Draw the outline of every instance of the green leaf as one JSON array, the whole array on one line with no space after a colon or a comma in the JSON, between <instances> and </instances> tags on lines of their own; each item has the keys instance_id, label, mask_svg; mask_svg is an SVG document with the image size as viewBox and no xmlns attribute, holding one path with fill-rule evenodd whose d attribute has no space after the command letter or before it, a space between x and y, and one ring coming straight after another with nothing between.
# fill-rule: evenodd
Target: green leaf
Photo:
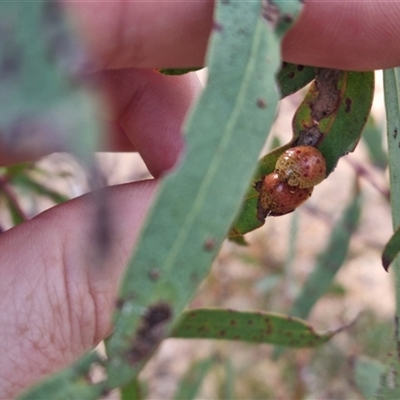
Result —
<instances>
[{"instance_id":1,"label":"green leaf","mask_svg":"<svg viewBox=\"0 0 400 400\"><path fill-rule=\"evenodd\" d=\"M14 190L7 180L1 177L0 178L0 192L4 197L6 201L8 210L11 216L12 221L14 225L24 222L29 219L22 208L19 200Z\"/></svg>"},{"instance_id":2,"label":"green leaf","mask_svg":"<svg viewBox=\"0 0 400 400\"><path fill-rule=\"evenodd\" d=\"M312 81L315 77L317 73L318 69L314 67L301 65L297 64L292 64L283 62L280 70L277 75L277 79L281 94L281 98L283 98L298 91Z\"/></svg>"},{"instance_id":3,"label":"green leaf","mask_svg":"<svg viewBox=\"0 0 400 400\"><path fill-rule=\"evenodd\" d=\"M370 399L374 398L380 385L381 377L385 370L385 366L381 363L375 360L365 357L359 357L354 360L353 369L354 367L354 379L357 386L363 395L366 399Z\"/></svg>"},{"instance_id":4,"label":"green leaf","mask_svg":"<svg viewBox=\"0 0 400 400\"><path fill-rule=\"evenodd\" d=\"M93 364L100 361L99 356L94 351L81 358L74 366L67 369L56 375L53 375L44 382L33 387L28 391L24 393L18 398L22 400L34 400L55 399L59 400L82 399L88 400L91 399L95 399L107 393L101 385L91 385L86 377L89 373L89 371Z\"/></svg>"},{"instance_id":5,"label":"green leaf","mask_svg":"<svg viewBox=\"0 0 400 400\"><path fill-rule=\"evenodd\" d=\"M140 400L144 399L144 398L141 385L139 380L137 379L133 379L129 384L121 388L120 391L121 400Z\"/></svg>"},{"instance_id":6,"label":"green leaf","mask_svg":"<svg viewBox=\"0 0 400 400\"><path fill-rule=\"evenodd\" d=\"M394 233L385 247L382 254L382 264L387 272L390 265L394 260L396 258L400 251L400 226Z\"/></svg>"},{"instance_id":7,"label":"green leaf","mask_svg":"<svg viewBox=\"0 0 400 400\"><path fill-rule=\"evenodd\" d=\"M378 126L371 114L368 119L367 123L364 129L362 138L367 147L368 152L370 158L374 165L382 170L385 170L388 164L388 160L387 151L383 148L382 141L382 128Z\"/></svg>"},{"instance_id":8,"label":"green leaf","mask_svg":"<svg viewBox=\"0 0 400 400\"><path fill-rule=\"evenodd\" d=\"M14 226L24 222L28 220L28 219L21 207L18 201L15 197L9 197L7 193L5 196L7 203L7 207L11 217L12 222Z\"/></svg>"},{"instance_id":9,"label":"green leaf","mask_svg":"<svg viewBox=\"0 0 400 400\"><path fill-rule=\"evenodd\" d=\"M275 171L276 161L283 152L292 147L300 145L311 145L318 148L326 161L327 169L327 176L332 172L340 158L355 148L360 138L371 108L374 90L374 72L352 72L323 69L319 69L316 79L311 85L307 94L295 113L292 124L293 130L293 136L290 142L270 152L261 159L247 194L240 213L234 224L230 233L232 237L239 236L258 228L264 224L265 216L259 206L259 189L265 176Z\"/></svg>"},{"instance_id":10,"label":"green leaf","mask_svg":"<svg viewBox=\"0 0 400 400\"><path fill-rule=\"evenodd\" d=\"M320 69L316 80L311 86L308 93L296 113L293 120L293 126L296 142L310 140L309 136L315 135L317 142L315 146L321 151L327 164L327 177L332 171L341 157L354 150L361 136L362 131L369 115L372 103L374 90L374 72L337 71L326 69ZM334 101L339 101L338 106ZM330 96L328 101L326 96Z\"/></svg>"},{"instance_id":11,"label":"green leaf","mask_svg":"<svg viewBox=\"0 0 400 400\"><path fill-rule=\"evenodd\" d=\"M384 89L385 103L387 122L387 131L389 166L391 194L390 198L391 202L393 225L394 231L400 227L400 164L398 154L399 149L400 111L400 68L396 68L384 71ZM400 315L400 257L396 257L392 265L392 271L394 272L396 301L395 330L395 335L393 343L393 355L387 362L385 375L378 393L378 398L383 399L400 398L400 331L399 327Z\"/></svg>"},{"instance_id":12,"label":"green leaf","mask_svg":"<svg viewBox=\"0 0 400 400\"><path fill-rule=\"evenodd\" d=\"M1 167L0 170L0 174L5 177L5 179L11 180L25 172L31 165L31 163L18 163L20 164L15 164L5 167Z\"/></svg>"},{"instance_id":13,"label":"green leaf","mask_svg":"<svg viewBox=\"0 0 400 400\"><path fill-rule=\"evenodd\" d=\"M195 68L189 68L171 69L162 69L156 70L159 72L165 75L173 75L171 76L177 75L181 75L200 70L203 67L197 67Z\"/></svg>"},{"instance_id":14,"label":"green leaf","mask_svg":"<svg viewBox=\"0 0 400 400\"><path fill-rule=\"evenodd\" d=\"M162 183L148 220L139 240L137 250L129 264L121 289L115 321L115 331L107 346L108 358L108 381L111 386L123 385L133 379L159 343L168 333L171 324L175 322L205 276L237 212L257 162L257 156L266 138L266 134L274 119L278 96L275 90L274 77L279 64L280 43L262 15L261 2L233 2L217 1L214 19L214 27L208 54L209 77L208 84L186 126L187 138L186 153L179 169ZM293 19L300 7L300 2L275 2L276 6L284 10L285 20ZM277 7L274 13L264 9L263 13L268 17L280 15ZM281 36L284 32L283 22L279 20L276 26Z\"/></svg>"},{"instance_id":15,"label":"green leaf","mask_svg":"<svg viewBox=\"0 0 400 400\"><path fill-rule=\"evenodd\" d=\"M290 310L289 314L301 318L307 318L312 308L321 296L323 296L330 287L335 276L338 271L343 264L346 258L350 241L358 225L361 209L361 196L357 188L353 199L345 209L341 218L333 229L329 242L325 250L319 256L313 271L308 278L295 302Z\"/></svg>"},{"instance_id":16,"label":"green leaf","mask_svg":"<svg viewBox=\"0 0 400 400\"><path fill-rule=\"evenodd\" d=\"M29 190L31 192L41 196L47 197L55 203L58 204L68 200L70 198L56 191L51 189L40 183L36 181L27 174L23 174L18 176L14 178L12 182L14 185L22 187Z\"/></svg>"},{"instance_id":17,"label":"green leaf","mask_svg":"<svg viewBox=\"0 0 400 400\"><path fill-rule=\"evenodd\" d=\"M204 379L214 364L215 360L211 358L207 358L207 359L199 361L193 364L187 371L179 383L178 389L174 396L174 400L192 400L196 399L199 391L203 383Z\"/></svg>"},{"instance_id":18,"label":"green leaf","mask_svg":"<svg viewBox=\"0 0 400 400\"><path fill-rule=\"evenodd\" d=\"M221 398L224 399L228 399L232 400L235 399L235 383L237 378L233 364L230 359L227 359L224 364L225 376L224 382L222 384L221 390L222 394Z\"/></svg>"},{"instance_id":19,"label":"green leaf","mask_svg":"<svg viewBox=\"0 0 400 400\"><path fill-rule=\"evenodd\" d=\"M232 340L257 343L273 344L297 348L310 347L315 347L329 340L337 331L320 334L316 332L302 320L295 318L274 313L258 312L245 312L229 310L215 309L197 309L185 312L176 326L171 336L177 338L196 338L209 339Z\"/></svg>"}]
</instances>

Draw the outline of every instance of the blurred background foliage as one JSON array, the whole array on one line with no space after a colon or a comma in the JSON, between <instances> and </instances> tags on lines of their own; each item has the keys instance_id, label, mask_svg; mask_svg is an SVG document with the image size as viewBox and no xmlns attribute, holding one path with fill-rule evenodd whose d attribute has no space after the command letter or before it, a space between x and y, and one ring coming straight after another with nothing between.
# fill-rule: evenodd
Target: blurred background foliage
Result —
<instances>
[{"instance_id":1,"label":"blurred background foliage","mask_svg":"<svg viewBox=\"0 0 400 400\"><path fill-rule=\"evenodd\" d=\"M378 72L374 107L362 139L355 152L342 159L333 174L316 188L311 199L295 212L283 217L268 218L264 227L247 235L248 246L244 247L227 241L213 266L211 273L192 302L191 308L217 307L241 310L263 310L303 316L319 331L348 327L329 342L315 349L282 349L267 345L254 345L237 342L172 339L166 340L141 374L140 388L147 398L204 399L243 399L368 398L372 396L382 363L386 360L393 331L394 295L391 276L384 271L380 262L381 251L391 233L387 155L384 137L384 114L381 76ZM2 231L28 219L54 205L87 192L89 187L83 167L68 154L56 153L32 163L0 168L0 226ZM98 161L108 186L150 177L142 161L136 154L98 154ZM262 153L287 141L291 136L291 119L305 92L306 88L282 101L271 137ZM317 281L307 286L315 298L315 304L292 308L311 276Z\"/></svg>"}]
</instances>

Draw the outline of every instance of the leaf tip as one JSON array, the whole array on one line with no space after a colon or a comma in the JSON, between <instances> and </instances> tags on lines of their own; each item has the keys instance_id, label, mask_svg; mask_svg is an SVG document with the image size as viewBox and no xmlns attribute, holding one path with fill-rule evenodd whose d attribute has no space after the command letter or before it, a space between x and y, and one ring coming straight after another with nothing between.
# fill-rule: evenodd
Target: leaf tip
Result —
<instances>
[{"instance_id":1,"label":"leaf tip","mask_svg":"<svg viewBox=\"0 0 400 400\"><path fill-rule=\"evenodd\" d=\"M383 254L382 257L382 265L386 272L388 272L389 267L392 261L393 261L392 259L388 257Z\"/></svg>"}]
</instances>

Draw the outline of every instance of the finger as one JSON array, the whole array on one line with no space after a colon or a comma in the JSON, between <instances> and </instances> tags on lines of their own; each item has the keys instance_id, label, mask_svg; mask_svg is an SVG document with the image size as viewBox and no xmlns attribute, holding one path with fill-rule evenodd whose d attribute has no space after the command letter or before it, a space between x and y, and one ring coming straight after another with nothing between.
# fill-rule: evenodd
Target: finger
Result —
<instances>
[{"instance_id":1,"label":"finger","mask_svg":"<svg viewBox=\"0 0 400 400\"><path fill-rule=\"evenodd\" d=\"M119 0L107 3L84 3L76 2L66 3L97 60L100 68L117 68L136 67L145 68L198 66L203 63L208 38L212 25L213 2L208 0L189 2L161 0L163 1L126 2ZM400 64L400 51L399 46L400 26L397 22L400 16L400 2L385 3L354 0L345 1L337 0L328 1L308 0L298 21L283 41L283 58L289 62L325 67L356 70L389 68Z\"/></svg>"},{"instance_id":2,"label":"finger","mask_svg":"<svg viewBox=\"0 0 400 400\"><path fill-rule=\"evenodd\" d=\"M174 166L183 148L182 124L191 105L201 89L201 85L195 73L181 76L166 76L151 70L125 69L124 70L108 71L101 74L102 81L109 98L110 108L107 118L116 123L120 130L114 130L111 138L110 149L129 151L131 145L139 152L152 175L157 177ZM129 139L130 147L125 139ZM124 134L125 140L121 139Z\"/></svg>"},{"instance_id":3,"label":"finger","mask_svg":"<svg viewBox=\"0 0 400 400\"><path fill-rule=\"evenodd\" d=\"M344 1L340 0L333 0L328 2L316 0L307 0L299 19L283 40L283 58L289 62L340 69L359 70L368 70L389 68L400 64L400 26L398 22L400 18L400 2L393 2L387 3L353 0Z\"/></svg>"},{"instance_id":4,"label":"finger","mask_svg":"<svg viewBox=\"0 0 400 400\"><path fill-rule=\"evenodd\" d=\"M106 138L101 151L139 151L150 172L154 177L158 177L174 166L181 153L183 147L182 124L190 107L202 88L200 82L195 73L188 74L181 76L166 76L151 70L123 69L98 73L95 80L105 91L105 98L108 105L99 116L105 122ZM31 161L52 152L52 148L46 142L38 144L34 147L35 151L17 151L11 152L0 148L0 165L8 165L19 162Z\"/></svg>"},{"instance_id":5,"label":"finger","mask_svg":"<svg viewBox=\"0 0 400 400\"><path fill-rule=\"evenodd\" d=\"M199 66L203 65L205 52L212 21L213 5L213 0L187 1L172 1L168 0L129 2L123 0L108 2L71 2L64 0L65 6L71 13L89 48L100 62L100 67L110 69L134 67L139 68L159 68L166 67Z\"/></svg>"},{"instance_id":6,"label":"finger","mask_svg":"<svg viewBox=\"0 0 400 400\"><path fill-rule=\"evenodd\" d=\"M95 211L91 197L87 195L55 207L33 219L2 234L0 238L0 293L2 297L0 304L0 349L2 361L0 365L0 398L15 398L18 392L53 372L68 365L110 333L111 313L114 307L117 287L156 188L155 180L106 189L110 222L111 240L106 260L101 263L93 259L93 226Z\"/></svg>"}]
</instances>

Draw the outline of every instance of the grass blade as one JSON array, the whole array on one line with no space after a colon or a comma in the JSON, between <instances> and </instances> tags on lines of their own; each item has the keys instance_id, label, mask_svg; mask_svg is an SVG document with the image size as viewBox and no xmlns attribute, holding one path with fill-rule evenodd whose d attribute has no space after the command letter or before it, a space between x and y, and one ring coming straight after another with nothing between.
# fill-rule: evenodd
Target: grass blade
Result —
<instances>
[{"instance_id":1,"label":"grass blade","mask_svg":"<svg viewBox=\"0 0 400 400\"><path fill-rule=\"evenodd\" d=\"M370 399L374 398L377 391L379 387L381 376L385 369L384 365L377 361L370 359L366 357L359 357L354 360L353 369L354 367L354 380L356 385L366 399Z\"/></svg>"},{"instance_id":2,"label":"grass blade","mask_svg":"<svg viewBox=\"0 0 400 400\"><path fill-rule=\"evenodd\" d=\"M362 138L366 146L371 160L374 165L382 170L385 170L388 164L388 160L387 151L383 149L382 140L382 129L377 124L371 114L368 119L367 123L364 129Z\"/></svg>"},{"instance_id":3,"label":"grass blade","mask_svg":"<svg viewBox=\"0 0 400 400\"><path fill-rule=\"evenodd\" d=\"M307 318L312 308L318 300L329 288L336 274L345 261L349 245L350 240L357 227L361 210L361 198L360 193L356 190L355 196L345 210L340 220L334 228L327 247L324 252L319 255L315 267L294 303L289 314L300 318Z\"/></svg>"},{"instance_id":4,"label":"grass blade","mask_svg":"<svg viewBox=\"0 0 400 400\"><path fill-rule=\"evenodd\" d=\"M400 160L398 156L399 145L400 115L400 68L396 68L384 71L384 89L385 103L387 122L387 131L389 166L391 194L391 203L393 226L395 232L400 226ZM392 264L392 271L394 272L396 301L395 329L393 357L388 360L387 366L387 370L378 393L379 398L383 399L400 398L400 332L399 328L400 318L400 258L398 255Z\"/></svg>"},{"instance_id":5,"label":"grass blade","mask_svg":"<svg viewBox=\"0 0 400 400\"><path fill-rule=\"evenodd\" d=\"M215 360L208 358L209 359L202 360L195 363L189 368L180 382L176 394L175 392L174 400L195 400L197 395L206 376L214 364Z\"/></svg>"}]
</instances>

